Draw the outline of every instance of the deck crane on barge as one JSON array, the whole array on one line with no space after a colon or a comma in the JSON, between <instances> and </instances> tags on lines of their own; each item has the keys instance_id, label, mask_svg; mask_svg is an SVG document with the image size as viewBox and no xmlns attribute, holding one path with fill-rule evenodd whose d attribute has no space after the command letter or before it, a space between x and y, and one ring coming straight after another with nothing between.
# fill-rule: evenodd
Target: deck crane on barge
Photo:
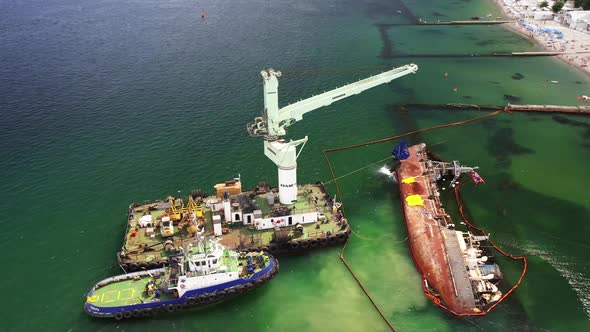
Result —
<instances>
[{"instance_id":1,"label":"deck crane on barge","mask_svg":"<svg viewBox=\"0 0 590 332\"><path fill-rule=\"evenodd\" d=\"M368 78L281 108L278 104L278 79L280 72L270 69L262 71L264 86L264 114L246 127L251 136L263 136L265 153L278 167L279 185L278 190L262 182L253 190L242 190L241 179L237 178L214 185L215 193L206 196L202 190L193 190L187 200L180 198L147 201L131 204L128 209L126 230L122 249L117 256L119 264L125 272L157 268L168 264L168 258L177 256L186 243L193 243L195 236L223 236L220 243L230 248L237 248L241 251L266 252L277 255L298 253L344 243L352 231L341 210L342 204L335 204L322 183L297 186L296 177L296 161L301 148L297 152L296 147L307 142L307 138L287 142L280 137L286 135L286 127L300 120L305 113L392 80L417 71L418 66L410 64ZM154 227L177 227L175 232L155 232ZM282 204L275 204L277 190ZM182 226L188 226L184 232Z\"/></svg>"},{"instance_id":2,"label":"deck crane on barge","mask_svg":"<svg viewBox=\"0 0 590 332\"><path fill-rule=\"evenodd\" d=\"M264 87L264 111L262 116L255 118L253 123L247 124L247 130L251 137L264 137L264 154L278 166L279 202L284 205L291 205L297 200L297 177L296 170L298 157L308 139L307 135L302 139L286 141L280 137L286 135L286 128L298 121L302 120L303 115L314 110L359 93L382 84L388 83L393 80L412 73L416 73L418 66L414 64L408 64L364 79L280 108L278 104L278 79L281 75L280 71L273 70L272 68L261 71ZM297 153L296 149L298 145L303 145Z\"/></svg>"}]
</instances>

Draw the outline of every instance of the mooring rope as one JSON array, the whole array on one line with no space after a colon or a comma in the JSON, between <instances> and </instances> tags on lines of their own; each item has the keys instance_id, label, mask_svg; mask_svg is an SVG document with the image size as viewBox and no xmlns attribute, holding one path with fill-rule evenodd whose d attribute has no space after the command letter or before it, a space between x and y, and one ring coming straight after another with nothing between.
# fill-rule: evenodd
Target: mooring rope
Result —
<instances>
[{"instance_id":1,"label":"mooring rope","mask_svg":"<svg viewBox=\"0 0 590 332\"><path fill-rule=\"evenodd\" d=\"M395 243L402 243L408 240L408 236L406 236L405 239L404 239L400 241L395 241Z\"/></svg>"},{"instance_id":2,"label":"mooring rope","mask_svg":"<svg viewBox=\"0 0 590 332\"><path fill-rule=\"evenodd\" d=\"M457 126L480 120L497 115L503 111L502 109L481 116L456 122L416 130L403 134L381 139L374 141L342 147L323 150L323 154L325 158L332 176L332 180L329 182L333 182L336 188L337 193L341 199L343 198L332 166L329 158L328 157L328 153L338 151L366 146L386 142L422 132L437 129ZM344 253L349 241L350 237L348 237L340 252L340 259L356 281L379 314L391 330L395 332L395 328L386 316L380 307L370 294L362 282L354 272L349 264L344 257ZM426 296L430 295L435 303L440 303L439 299L425 292ZM416 266L423 277L424 275L417 265ZM346 216L343 207L342 211L344 216ZM422 283L423 290L425 286L424 283ZM412 259L415 261L412 254Z\"/></svg>"},{"instance_id":3,"label":"mooring rope","mask_svg":"<svg viewBox=\"0 0 590 332\"><path fill-rule=\"evenodd\" d=\"M350 237L347 237L345 243L340 252L339 258L343 263L348 270L356 281L379 314L388 326L392 332L396 331L394 327L381 309L377 303L370 294L361 281L354 272L346 260L344 256L344 252L348 244ZM338 195L342 198L338 183L335 179L336 179L333 169L327 154L326 149L323 152L327 162L329 168L332 175L333 181L336 187ZM343 208L342 210L343 215L346 216ZM350 226L349 227L352 232L356 235Z\"/></svg>"},{"instance_id":4,"label":"mooring rope","mask_svg":"<svg viewBox=\"0 0 590 332\"><path fill-rule=\"evenodd\" d=\"M461 121L431 127L422 129L415 130L404 134L398 135L377 140L369 142L336 148L328 149L323 151L325 156L326 152L327 153L343 150L371 145L386 142L397 139L407 136L412 135L426 131L437 129L450 127L457 126L480 120L497 115L505 110L501 109L482 116L477 117Z\"/></svg>"},{"instance_id":5,"label":"mooring rope","mask_svg":"<svg viewBox=\"0 0 590 332\"><path fill-rule=\"evenodd\" d=\"M365 240L372 240L368 238L360 235L357 233L351 228L352 229L350 229L353 234L359 238Z\"/></svg>"}]
</instances>

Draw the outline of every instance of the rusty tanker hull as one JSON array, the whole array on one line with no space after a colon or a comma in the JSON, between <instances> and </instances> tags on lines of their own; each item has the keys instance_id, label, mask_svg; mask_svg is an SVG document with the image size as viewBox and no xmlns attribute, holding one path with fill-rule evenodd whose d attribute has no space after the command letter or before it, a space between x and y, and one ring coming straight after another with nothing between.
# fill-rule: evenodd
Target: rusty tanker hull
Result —
<instances>
[{"instance_id":1,"label":"rusty tanker hull","mask_svg":"<svg viewBox=\"0 0 590 332\"><path fill-rule=\"evenodd\" d=\"M396 172L411 253L416 267L422 275L425 294L437 304L457 315L480 315L490 303L497 301L501 294L496 285L501 279L499 268L495 263L491 265L480 246L480 241L486 240L481 237L474 236L468 231L458 231L441 203L437 181L452 169L448 163L440 163L429 159L425 144L420 144L408 148L409 158L401 160ZM456 179L459 174L455 168Z\"/></svg>"}]
</instances>

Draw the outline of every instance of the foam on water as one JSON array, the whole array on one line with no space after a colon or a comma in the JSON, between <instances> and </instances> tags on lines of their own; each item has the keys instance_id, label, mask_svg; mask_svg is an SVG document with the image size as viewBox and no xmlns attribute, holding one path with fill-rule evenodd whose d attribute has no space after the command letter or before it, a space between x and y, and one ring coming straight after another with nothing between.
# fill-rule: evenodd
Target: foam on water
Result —
<instances>
[{"instance_id":1,"label":"foam on water","mask_svg":"<svg viewBox=\"0 0 590 332\"><path fill-rule=\"evenodd\" d=\"M384 166L380 168L378 172L382 174L386 175L391 178L393 178L393 174L388 167L384 165Z\"/></svg>"},{"instance_id":2,"label":"foam on water","mask_svg":"<svg viewBox=\"0 0 590 332\"><path fill-rule=\"evenodd\" d=\"M580 265L573 261L569 255L560 255L549 251L547 247L543 248L535 242L528 241L523 244L515 241L510 243L510 245L522 250L526 255L537 256L557 270L562 277L566 280L575 292L578 298L582 304L587 315L590 319L590 278L579 271L583 268Z\"/></svg>"}]
</instances>

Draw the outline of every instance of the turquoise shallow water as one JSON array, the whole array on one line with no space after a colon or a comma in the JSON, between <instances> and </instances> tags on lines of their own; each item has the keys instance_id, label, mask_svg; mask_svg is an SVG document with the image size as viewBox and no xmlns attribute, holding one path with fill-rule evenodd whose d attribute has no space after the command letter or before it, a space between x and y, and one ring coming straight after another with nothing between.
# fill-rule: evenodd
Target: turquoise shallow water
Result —
<instances>
[{"instance_id":1,"label":"turquoise shallow water","mask_svg":"<svg viewBox=\"0 0 590 332\"><path fill-rule=\"evenodd\" d=\"M93 320L81 311L86 293L97 281L119 272L114 255L121 245L127 204L200 188L210 191L216 182L240 174L248 188L263 180L276 182L276 167L262 155L262 141L247 137L244 124L260 113L263 101L259 70L269 66L283 70L279 97L282 105L398 65L416 62L420 72L310 114L289 130L289 138L311 137L299 161L299 182L329 181L330 175L321 153L322 149L363 142L483 114L475 111L401 110L399 103L468 103L502 105L508 102L576 104L575 97L589 90L588 79L555 59L433 58L412 58L411 54L447 54L536 49L534 45L500 27L434 27L392 26L380 32L377 23L408 23L413 16L428 20L460 19L498 13L490 1L384 1L308 0L292 1L78 1L60 0L19 2L0 0L0 181L0 241L4 275L0 290L4 297L2 330L15 331L205 330L209 331L340 330L381 331L388 330L340 261L338 248L281 260L281 274L269 285L225 304L148 321L117 322ZM408 137L409 143L428 142L442 157L479 165L487 185L462 189L470 216L510 252L529 255L529 274L515 295L486 318L457 319L446 314L427 301L420 290L420 279L409 256L396 188L376 173L380 164L339 181L347 214L355 231L345 255L398 331L497 331L514 330L587 331L590 327L590 277L587 234L590 205L587 193L590 138L590 119L573 116L502 114L488 120ZM339 176L388 156L393 142L329 155ZM509 284L518 279L520 265L507 261L503 266ZM407 59L384 57L387 44L393 55L410 55ZM208 15L203 22L197 15L203 7Z\"/></svg>"}]
</instances>

